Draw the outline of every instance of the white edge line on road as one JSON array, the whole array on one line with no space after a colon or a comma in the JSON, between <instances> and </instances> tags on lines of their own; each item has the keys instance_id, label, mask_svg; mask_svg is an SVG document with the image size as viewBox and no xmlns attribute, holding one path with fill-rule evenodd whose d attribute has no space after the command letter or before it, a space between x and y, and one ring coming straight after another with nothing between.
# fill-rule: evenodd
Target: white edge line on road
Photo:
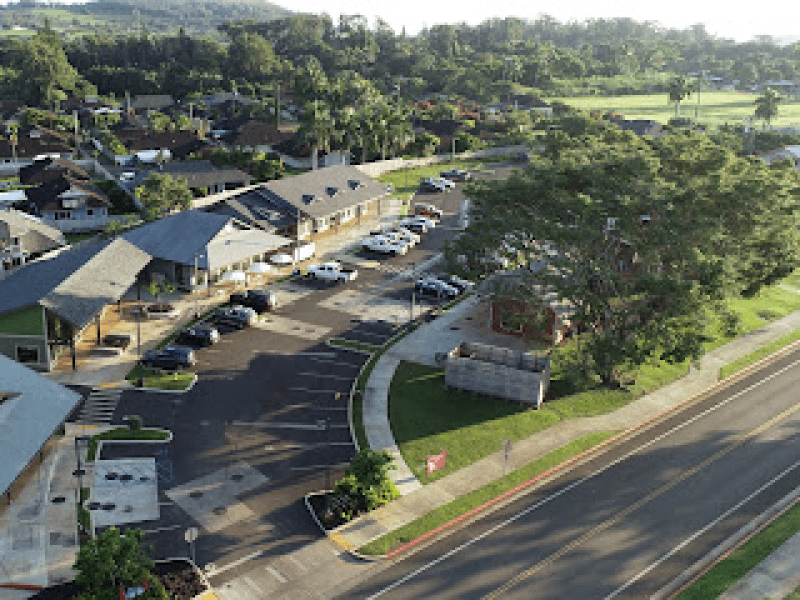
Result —
<instances>
[{"instance_id":1,"label":"white edge line on road","mask_svg":"<svg viewBox=\"0 0 800 600\"><path fill-rule=\"evenodd\" d=\"M793 470L800 466L800 461L796 461L793 465L790 466L746 497L680 543L669 552L651 564L623 585L618 588L604 598L604 600L609 600L617 596L644 576L667 560L697 538L706 532L722 520L726 518L756 496L784 477Z\"/></svg>"},{"instance_id":2,"label":"white edge line on road","mask_svg":"<svg viewBox=\"0 0 800 600\"><path fill-rule=\"evenodd\" d=\"M391 591L424 572L474 544L486 538L540 507L548 503L625 460L633 455L682 429L713 412L737 398L743 395L800 364L800 359L767 376L716 404L629 452L594 472L578 480L510 517L504 521L422 566L368 597L371 600Z\"/></svg>"}]
</instances>

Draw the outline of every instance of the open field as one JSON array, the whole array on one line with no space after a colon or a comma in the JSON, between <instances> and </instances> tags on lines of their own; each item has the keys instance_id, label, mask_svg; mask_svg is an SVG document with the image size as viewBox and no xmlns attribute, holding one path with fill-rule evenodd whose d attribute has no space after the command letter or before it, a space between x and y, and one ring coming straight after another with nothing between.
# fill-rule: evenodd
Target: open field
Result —
<instances>
[{"instance_id":1,"label":"open field","mask_svg":"<svg viewBox=\"0 0 800 600\"><path fill-rule=\"evenodd\" d=\"M630 119L651 119L665 124L675 116L675 110L666 93L659 94L603 97L598 96L546 98L548 102L561 102L578 109L589 111L596 110L604 112L611 111L618 112ZM700 94L699 122L715 127L726 123L733 124L742 124L749 118L754 116L756 93L722 91L720 92L704 92ZM800 126L800 102L786 99L779 107L778 115L772 122L773 127ZM692 94L681 103L680 116L694 118L697 105L697 94Z\"/></svg>"}]
</instances>

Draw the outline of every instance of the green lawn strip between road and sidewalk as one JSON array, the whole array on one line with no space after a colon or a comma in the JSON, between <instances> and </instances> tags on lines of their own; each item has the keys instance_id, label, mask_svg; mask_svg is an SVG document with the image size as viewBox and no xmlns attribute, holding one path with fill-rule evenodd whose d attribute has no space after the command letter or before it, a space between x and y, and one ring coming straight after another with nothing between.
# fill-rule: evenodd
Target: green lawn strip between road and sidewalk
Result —
<instances>
[{"instance_id":1,"label":"green lawn strip between road and sidewalk","mask_svg":"<svg viewBox=\"0 0 800 600\"><path fill-rule=\"evenodd\" d=\"M359 548L360 553L368 555L383 555L398 547L440 527L529 480L593 447L614 435L614 432L596 432L580 438L562 447L471 492L435 509L400 528Z\"/></svg>"},{"instance_id":2,"label":"green lawn strip between road and sidewalk","mask_svg":"<svg viewBox=\"0 0 800 600\"><path fill-rule=\"evenodd\" d=\"M763 530L706 573L678 596L678 600L705 600L711 598L716 598L747 574L751 569L757 565L800 529L800 504L795 504L792 508L779 517Z\"/></svg>"},{"instance_id":3,"label":"green lawn strip between road and sidewalk","mask_svg":"<svg viewBox=\"0 0 800 600\"><path fill-rule=\"evenodd\" d=\"M720 368L719 378L724 379L730 376L748 366L776 352L800 339L800 330L796 330L786 335L785 335L769 344Z\"/></svg>"},{"instance_id":4,"label":"green lawn strip between road and sidewalk","mask_svg":"<svg viewBox=\"0 0 800 600\"><path fill-rule=\"evenodd\" d=\"M170 431L161 429L131 429L128 427L120 427L97 434L93 436L89 439L87 450L87 460L91 461L95 460L98 446L98 442L111 440L120 441L129 441L133 440L146 441L163 441L169 439Z\"/></svg>"},{"instance_id":5,"label":"green lawn strip between road and sidewalk","mask_svg":"<svg viewBox=\"0 0 800 600\"><path fill-rule=\"evenodd\" d=\"M167 372L136 365L126 376L126 380L135 384L140 377L142 378L143 388L147 388L171 391L182 391L187 390L194 380L195 376L194 372Z\"/></svg>"}]
</instances>

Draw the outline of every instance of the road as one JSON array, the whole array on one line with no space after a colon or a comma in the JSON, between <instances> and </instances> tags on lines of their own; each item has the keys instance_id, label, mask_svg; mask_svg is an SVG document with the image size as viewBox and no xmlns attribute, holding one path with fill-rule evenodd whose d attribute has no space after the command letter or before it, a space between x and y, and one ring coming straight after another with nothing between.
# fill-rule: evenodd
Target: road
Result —
<instances>
[{"instance_id":1,"label":"road","mask_svg":"<svg viewBox=\"0 0 800 600\"><path fill-rule=\"evenodd\" d=\"M477 521L403 559L392 562L342 597L352 598L592 598L645 598L651 596L727 537L800 484L800 404L796 390L800 382L800 350L631 437L602 454Z\"/></svg>"}]
</instances>

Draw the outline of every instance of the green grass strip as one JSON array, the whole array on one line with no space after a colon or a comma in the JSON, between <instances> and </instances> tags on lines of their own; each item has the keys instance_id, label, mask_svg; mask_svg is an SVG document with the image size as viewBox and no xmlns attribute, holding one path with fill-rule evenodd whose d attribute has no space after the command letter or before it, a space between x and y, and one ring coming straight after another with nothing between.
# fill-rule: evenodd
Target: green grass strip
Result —
<instances>
[{"instance_id":1,"label":"green grass strip","mask_svg":"<svg viewBox=\"0 0 800 600\"><path fill-rule=\"evenodd\" d=\"M363 343L345 339L336 338L328 339L328 343L333 346L369 353L373 353L378 351L383 347L370 344Z\"/></svg>"},{"instance_id":2,"label":"green grass strip","mask_svg":"<svg viewBox=\"0 0 800 600\"><path fill-rule=\"evenodd\" d=\"M770 355L800 339L800 330L795 330L753 352L738 359L720 368L719 378L724 379L750 365Z\"/></svg>"},{"instance_id":3,"label":"green grass strip","mask_svg":"<svg viewBox=\"0 0 800 600\"><path fill-rule=\"evenodd\" d=\"M680 600L705 600L711 598L716 598L738 581L788 539L800 530L800 504L796 504L788 511L778 518L761 532L748 541L704 575L677 597Z\"/></svg>"},{"instance_id":4,"label":"green grass strip","mask_svg":"<svg viewBox=\"0 0 800 600\"><path fill-rule=\"evenodd\" d=\"M195 377L194 373L190 372L177 372L173 373L165 372L136 365L126 376L127 381L134 383L141 377L143 382L143 387L154 389L158 389L172 391L182 391L188 389Z\"/></svg>"},{"instance_id":5,"label":"green grass strip","mask_svg":"<svg viewBox=\"0 0 800 600\"><path fill-rule=\"evenodd\" d=\"M95 460L99 441L107 441L111 440L126 441L138 440L141 441L163 441L168 439L170 434L169 430L155 429L143 429L133 430L127 427L119 427L101 433L91 437L88 443L87 454L87 460L91 461Z\"/></svg>"},{"instance_id":6,"label":"green grass strip","mask_svg":"<svg viewBox=\"0 0 800 600\"><path fill-rule=\"evenodd\" d=\"M396 530L361 547L358 552L368 555L383 555L398 547L415 539L455 519L527 481L595 446L614 435L615 432L604 431L586 435L508 474L438 508Z\"/></svg>"}]
</instances>

